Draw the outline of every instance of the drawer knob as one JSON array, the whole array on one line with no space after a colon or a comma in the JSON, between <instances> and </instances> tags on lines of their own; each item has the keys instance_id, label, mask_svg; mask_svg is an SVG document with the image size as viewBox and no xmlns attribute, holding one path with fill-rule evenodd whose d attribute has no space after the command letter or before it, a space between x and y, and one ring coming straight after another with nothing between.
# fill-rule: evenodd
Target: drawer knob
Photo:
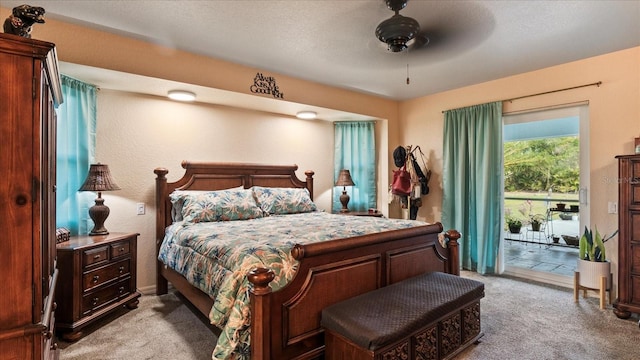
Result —
<instances>
[{"instance_id":1,"label":"drawer knob","mask_svg":"<svg viewBox=\"0 0 640 360\"><path fill-rule=\"evenodd\" d=\"M124 293L125 290L124 287L119 287L119 293L120 295Z\"/></svg>"},{"instance_id":2,"label":"drawer knob","mask_svg":"<svg viewBox=\"0 0 640 360\"><path fill-rule=\"evenodd\" d=\"M27 196L23 194L21 194L17 196L15 200L17 205L21 206L25 206L23 205L27 204Z\"/></svg>"},{"instance_id":3,"label":"drawer knob","mask_svg":"<svg viewBox=\"0 0 640 360\"><path fill-rule=\"evenodd\" d=\"M124 252L126 250L124 249L126 248L123 247L119 248L120 253L121 252Z\"/></svg>"},{"instance_id":4,"label":"drawer knob","mask_svg":"<svg viewBox=\"0 0 640 360\"><path fill-rule=\"evenodd\" d=\"M98 297L94 297L92 300L92 304L93 306L97 305L98 301L99 303L99 299Z\"/></svg>"},{"instance_id":5,"label":"drawer knob","mask_svg":"<svg viewBox=\"0 0 640 360\"><path fill-rule=\"evenodd\" d=\"M93 282L96 283L99 281L99 275L94 275L93 278Z\"/></svg>"},{"instance_id":6,"label":"drawer knob","mask_svg":"<svg viewBox=\"0 0 640 360\"><path fill-rule=\"evenodd\" d=\"M120 266L119 268L119 272L121 275L124 271L124 266Z\"/></svg>"},{"instance_id":7,"label":"drawer knob","mask_svg":"<svg viewBox=\"0 0 640 360\"><path fill-rule=\"evenodd\" d=\"M93 259L96 260L100 259L101 255L97 254L99 255L94 255Z\"/></svg>"}]
</instances>

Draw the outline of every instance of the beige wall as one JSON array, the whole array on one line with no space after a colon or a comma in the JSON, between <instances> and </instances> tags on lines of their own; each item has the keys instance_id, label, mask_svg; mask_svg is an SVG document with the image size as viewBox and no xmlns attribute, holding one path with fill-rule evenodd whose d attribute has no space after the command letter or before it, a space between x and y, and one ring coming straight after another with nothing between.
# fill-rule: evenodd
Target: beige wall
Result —
<instances>
[{"instance_id":1,"label":"beige wall","mask_svg":"<svg viewBox=\"0 0 640 360\"><path fill-rule=\"evenodd\" d=\"M640 136L640 47L600 56L458 89L416 99L402 103L400 107L401 141L407 144L420 145L429 158L428 163L434 174L431 183L431 193L426 198L418 214L430 221L440 221L441 214L442 188L441 190L443 116L442 111L466 106L511 98L602 81L601 87L587 87L503 103L503 112L509 112L583 101L589 101L590 143L589 157L591 189L588 194L591 211L591 225L597 225L601 233L611 234L617 227L617 215L607 213L607 202L617 200L617 163L614 156L621 154L631 154L634 150L633 144L634 138ZM617 238L607 242L608 255L613 261L613 269L617 268Z\"/></svg>"},{"instance_id":2,"label":"beige wall","mask_svg":"<svg viewBox=\"0 0 640 360\"><path fill-rule=\"evenodd\" d=\"M98 96L98 113L96 161L108 164L115 180L122 190L104 193L105 203L111 208L111 213L105 224L108 230L116 232L140 232L138 247L138 288L148 292L155 283L155 180L154 167L164 167L169 170L168 181L175 181L181 177L184 171L180 166L181 160L200 161L294 164L299 165L298 178L305 179L304 171L310 169L321 175L315 177L315 200L320 208L330 211L333 167L333 124L325 121L310 121L239 109L202 104L188 104L169 101L163 98L101 89ZM136 203L146 203L146 215L136 215Z\"/></svg>"},{"instance_id":3,"label":"beige wall","mask_svg":"<svg viewBox=\"0 0 640 360\"><path fill-rule=\"evenodd\" d=\"M140 232L138 244L138 288L144 292L152 292L155 281L155 176L153 171L157 166L169 169L168 181L177 181L184 172L180 165L181 161L241 162L275 164L298 164L297 176L301 179L305 178L304 170L314 170L314 200L321 210L331 211L333 171L334 130L332 122L301 120L287 116L208 104L174 102L161 97L101 89L98 94L97 117L96 161L108 164L116 182L122 189L118 191L102 193L106 203L112 211L104 226L112 232ZM136 215L136 203L145 203L146 215ZM386 121L376 121L376 129L378 133L384 132Z\"/></svg>"}]
</instances>

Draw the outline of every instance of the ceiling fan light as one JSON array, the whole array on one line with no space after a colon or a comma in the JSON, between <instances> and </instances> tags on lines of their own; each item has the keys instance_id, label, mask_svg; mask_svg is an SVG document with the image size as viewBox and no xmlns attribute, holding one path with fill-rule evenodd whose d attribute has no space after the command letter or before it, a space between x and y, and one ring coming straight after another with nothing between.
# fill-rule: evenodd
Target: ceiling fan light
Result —
<instances>
[{"instance_id":1,"label":"ceiling fan light","mask_svg":"<svg viewBox=\"0 0 640 360\"><path fill-rule=\"evenodd\" d=\"M377 27L375 33L378 39L388 45L390 51L395 52L399 52L405 50L407 47L407 42L415 38L419 32L420 28L419 23L414 19L409 17L405 17L397 13L390 18L380 23Z\"/></svg>"},{"instance_id":2,"label":"ceiling fan light","mask_svg":"<svg viewBox=\"0 0 640 360\"><path fill-rule=\"evenodd\" d=\"M173 100L182 101L194 101L196 97L196 94L192 92L184 90L170 90L168 93L168 97Z\"/></svg>"}]
</instances>

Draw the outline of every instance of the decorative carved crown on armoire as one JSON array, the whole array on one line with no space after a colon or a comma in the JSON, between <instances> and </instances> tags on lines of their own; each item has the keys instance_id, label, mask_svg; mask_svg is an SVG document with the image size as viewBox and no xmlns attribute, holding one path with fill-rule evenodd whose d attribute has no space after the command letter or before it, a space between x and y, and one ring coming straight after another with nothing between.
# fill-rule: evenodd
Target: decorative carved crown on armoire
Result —
<instances>
[{"instance_id":1,"label":"decorative carved crown on armoire","mask_svg":"<svg viewBox=\"0 0 640 360\"><path fill-rule=\"evenodd\" d=\"M58 273L56 267L55 191L56 171L56 118L54 108L63 101L54 44L9 34L0 34L0 202L2 209L0 220L0 272L3 284L0 293L0 359L55 359L57 355L54 333L55 311L54 293Z\"/></svg>"},{"instance_id":2,"label":"decorative carved crown on armoire","mask_svg":"<svg viewBox=\"0 0 640 360\"><path fill-rule=\"evenodd\" d=\"M617 156L619 167L618 175L619 219L618 250L619 263L618 268L618 296L613 305L615 314L620 318L629 318L632 313L640 314L640 155L621 155Z\"/></svg>"}]
</instances>

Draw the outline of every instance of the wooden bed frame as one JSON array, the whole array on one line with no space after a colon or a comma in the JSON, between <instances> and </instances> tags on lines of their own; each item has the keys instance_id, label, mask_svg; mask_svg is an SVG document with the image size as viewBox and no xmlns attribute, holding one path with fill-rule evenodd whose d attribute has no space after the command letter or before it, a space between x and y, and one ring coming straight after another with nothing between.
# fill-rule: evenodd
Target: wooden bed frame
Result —
<instances>
[{"instance_id":1,"label":"wooden bed frame","mask_svg":"<svg viewBox=\"0 0 640 360\"><path fill-rule=\"evenodd\" d=\"M260 268L252 270L248 277L253 286L251 298L251 359L313 359L322 357L324 349L324 335L320 323L320 315L323 308L340 301L426 272L439 271L459 275L458 245L459 233L453 229L443 234L448 240L447 248L442 247L437 237L444 230L440 223L306 245L296 245L292 251L293 256L299 261L299 271L290 284L278 291L272 292L268 284L273 278L273 273L268 269ZM166 177L168 170L164 168L156 168L156 241L158 250L164 237L166 227L172 223L169 195L173 190L221 190L240 186L289 187L307 187L313 199L313 171L305 171L306 181L299 180L295 174L298 166L265 165L255 164L191 162L183 161L182 166L185 170L183 177L176 182L168 183ZM157 269L157 294L167 294L168 282L207 317L214 301L206 294L188 283L179 273L167 268L158 260Z\"/></svg>"}]
</instances>

